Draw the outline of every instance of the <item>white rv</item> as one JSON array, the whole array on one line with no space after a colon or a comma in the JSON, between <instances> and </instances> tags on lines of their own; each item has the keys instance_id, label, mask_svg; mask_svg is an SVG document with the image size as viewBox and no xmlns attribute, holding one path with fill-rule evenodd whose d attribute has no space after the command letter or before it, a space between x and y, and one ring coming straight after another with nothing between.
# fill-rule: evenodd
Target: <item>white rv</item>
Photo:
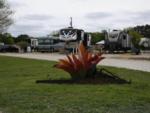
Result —
<instances>
[{"instance_id":1,"label":"white rv","mask_svg":"<svg viewBox=\"0 0 150 113\"><path fill-rule=\"evenodd\" d=\"M61 29L60 28L59 35L60 42L64 44L66 50L67 49L73 50L77 48L78 44L82 41L85 47L89 47L91 44L91 35L85 32L83 31L85 30L73 28L72 25L72 19L71 17L70 27Z\"/></svg>"},{"instance_id":2,"label":"white rv","mask_svg":"<svg viewBox=\"0 0 150 113\"><path fill-rule=\"evenodd\" d=\"M107 50L114 51L121 50L126 51L132 48L133 44L132 43L132 39L127 32L119 30L114 30L111 32L106 32L105 37L105 47Z\"/></svg>"}]
</instances>

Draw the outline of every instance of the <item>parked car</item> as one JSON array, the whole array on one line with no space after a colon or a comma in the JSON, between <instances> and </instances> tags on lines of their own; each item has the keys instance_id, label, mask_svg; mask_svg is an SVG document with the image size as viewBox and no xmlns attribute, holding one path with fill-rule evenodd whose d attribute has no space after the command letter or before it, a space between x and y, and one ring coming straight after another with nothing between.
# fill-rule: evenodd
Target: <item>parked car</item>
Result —
<instances>
[{"instance_id":1,"label":"parked car","mask_svg":"<svg viewBox=\"0 0 150 113\"><path fill-rule=\"evenodd\" d=\"M19 47L15 45L4 45L0 46L0 52L19 52Z\"/></svg>"}]
</instances>

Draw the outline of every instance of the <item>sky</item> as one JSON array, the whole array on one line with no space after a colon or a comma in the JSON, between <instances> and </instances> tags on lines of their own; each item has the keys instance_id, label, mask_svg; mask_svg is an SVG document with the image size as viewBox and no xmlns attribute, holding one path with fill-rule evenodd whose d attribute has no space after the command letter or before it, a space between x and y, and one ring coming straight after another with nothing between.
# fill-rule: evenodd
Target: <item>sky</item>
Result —
<instances>
[{"instance_id":1,"label":"sky","mask_svg":"<svg viewBox=\"0 0 150 113\"><path fill-rule=\"evenodd\" d=\"M10 7L14 12L13 16L11 17L14 19L14 23L8 30L8 32L12 33L15 37L21 34L27 34L31 36L45 36L49 34L54 31L56 31L62 28L68 27L70 22L70 17L74 18L73 19L73 26L76 28L82 29L88 32L98 32L104 29L106 30L111 29L122 29L133 26L140 25L150 24L150 10L149 3L150 5L150 0L7 0L10 6Z\"/></svg>"}]
</instances>

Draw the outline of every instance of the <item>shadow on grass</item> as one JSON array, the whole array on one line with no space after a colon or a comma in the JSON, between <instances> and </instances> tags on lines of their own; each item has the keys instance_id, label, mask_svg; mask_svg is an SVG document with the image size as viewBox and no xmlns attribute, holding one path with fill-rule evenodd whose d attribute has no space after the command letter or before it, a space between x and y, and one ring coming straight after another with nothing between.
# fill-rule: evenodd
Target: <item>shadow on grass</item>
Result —
<instances>
[{"instance_id":1,"label":"shadow on grass","mask_svg":"<svg viewBox=\"0 0 150 113\"><path fill-rule=\"evenodd\" d=\"M93 78L89 78L76 80L69 79L65 79L51 80L52 79L46 80L37 80L36 83L40 83L55 84L130 84L131 82L132 81L128 81L119 77L115 74L112 74L114 73L107 71L109 70L104 69L100 69L100 71L99 69Z\"/></svg>"}]
</instances>

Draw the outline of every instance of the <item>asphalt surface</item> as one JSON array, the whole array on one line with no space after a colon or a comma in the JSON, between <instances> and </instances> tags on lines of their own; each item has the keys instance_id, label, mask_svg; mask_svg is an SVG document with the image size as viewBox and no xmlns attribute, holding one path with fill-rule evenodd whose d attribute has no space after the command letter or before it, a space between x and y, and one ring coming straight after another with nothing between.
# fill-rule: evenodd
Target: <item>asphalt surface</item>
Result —
<instances>
[{"instance_id":1,"label":"asphalt surface","mask_svg":"<svg viewBox=\"0 0 150 113\"><path fill-rule=\"evenodd\" d=\"M150 54L146 54L144 55L135 56L133 55L104 55L106 58L99 63L98 65L112 66L117 67L126 68L136 70L138 70L150 72L150 62L149 57L150 59ZM0 55L6 56L17 57L24 58L37 59L44 60L57 61L62 58L65 58L65 55L61 54L53 53L0 53Z\"/></svg>"}]
</instances>

